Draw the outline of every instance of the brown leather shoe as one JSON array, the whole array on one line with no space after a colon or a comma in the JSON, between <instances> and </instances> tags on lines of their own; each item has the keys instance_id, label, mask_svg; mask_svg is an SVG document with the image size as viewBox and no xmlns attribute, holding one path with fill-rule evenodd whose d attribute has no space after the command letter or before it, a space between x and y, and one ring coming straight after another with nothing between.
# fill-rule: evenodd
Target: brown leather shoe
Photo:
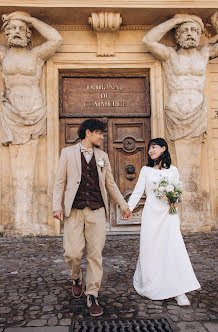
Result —
<instances>
[{"instance_id":1,"label":"brown leather shoe","mask_svg":"<svg viewBox=\"0 0 218 332\"><path fill-rule=\"evenodd\" d=\"M82 296L84 288L83 285L83 281L79 279L73 279L72 290L72 294L74 298L80 298Z\"/></svg>"},{"instance_id":2,"label":"brown leather shoe","mask_svg":"<svg viewBox=\"0 0 218 332\"><path fill-rule=\"evenodd\" d=\"M91 295L88 295L87 298L87 305L90 311L90 315L95 317L97 316L101 316L103 314L103 310L100 305L99 305L97 300L95 296Z\"/></svg>"}]
</instances>

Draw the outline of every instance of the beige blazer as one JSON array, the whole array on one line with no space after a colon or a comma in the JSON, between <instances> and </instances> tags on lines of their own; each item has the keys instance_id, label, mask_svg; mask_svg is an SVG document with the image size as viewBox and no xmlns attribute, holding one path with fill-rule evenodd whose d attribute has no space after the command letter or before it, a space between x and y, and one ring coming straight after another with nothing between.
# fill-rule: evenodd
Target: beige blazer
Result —
<instances>
[{"instance_id":1,"label":"beige blazer","mask_svg":"<svg viewBox=\"0 0 218 332\"><path fill-rule=\"evenodd\" d=\"M81 159L80 144L79 144L62 149L55 181L53 193L53 207L52 211L63 210L62 205L62 201L64 192L65 184L66 184L65 196L64 203L64 213L67 218L69 216L71 211L73 202L80 184L81 178ZM116 203L120 206L121 210L128 208L128 205L121 194L115 182L113 177L109 160L107 153L97 148L94 148L94 153L96 161L99 178L99 182L100 188L106 211L107 217L109 213L107 191ZM102 169L98 164L98 160L101 159L105 160L105 165Z\"/></svg>"}]
</instances>

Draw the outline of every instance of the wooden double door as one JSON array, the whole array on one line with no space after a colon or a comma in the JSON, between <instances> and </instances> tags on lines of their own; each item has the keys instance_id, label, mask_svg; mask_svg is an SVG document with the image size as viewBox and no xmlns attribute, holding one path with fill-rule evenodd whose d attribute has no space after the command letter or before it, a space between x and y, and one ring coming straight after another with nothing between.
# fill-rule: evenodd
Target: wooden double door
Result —
<instances>
[{"instance_id":1,"label":"wooden double door","mask_svg":"<svg viewBox=\"0 0 218 332\"><path fill-rule=\"evenodd\" d=\"M71 73L63 73L60 82L61 87L60 92L60 147L62 148L79 142L79 138L77 132L80 124L88 118L94 117L106 122L106 129L104 135L104 141L101 148L108 153L115 181L124 197L127 201L136 184L141 167L145 165L147 158L147 147L150 136L150 111L149 88L149 75L147 73L142 76L136 75L132 77L109 77L102 83L102 75L94 77L82 77ZM133 213L133 218L129 221L124 221L117 205L112 201L110 201L110 218L108 221L108 228L111 230L123 230L128 226L140 224L140 219L144 202L147 197L143 196ZM110 91L110 96L101 99L106 99L106 104L100 104L99 109L93 104L93 100L99 100L103 92L106 97L107 91L100 91L110 84L115 87L115 81L117 86L116 92ZM100 87L100 89L96 89L93 94L89 94L88 97L84 96L87 91L87 84L90 90L90 87ZM113 110L112 103L124 102L126 101L126 107L122 107L115 106ZM77 100L77 102L81 108L73 106L73 100ZM85 103L92 103L90 107L84 107ZM125 85L125 79L129 80L133 79ZM132 102L133 106L128 102L128 98ZM66 77L68 82L63 83ZM131 84L131 92L128 88ZM122 78L121 82L118 78Z\"/></svg>"}]
</instances>

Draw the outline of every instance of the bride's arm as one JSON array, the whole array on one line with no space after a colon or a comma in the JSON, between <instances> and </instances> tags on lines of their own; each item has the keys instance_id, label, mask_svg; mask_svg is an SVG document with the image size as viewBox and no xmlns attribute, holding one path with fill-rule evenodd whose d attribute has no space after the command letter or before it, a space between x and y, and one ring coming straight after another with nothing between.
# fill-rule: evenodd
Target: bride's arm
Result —
<instances>
[{"instance_id":1,"label":"bride's arm","mask_svg":"<svg viewBox=\"0 0 218 332\"><path fill-rule=\"evenodd\" d=\"M145 184L146 180L145 173L145 168L143 167L140 172L138 180L133 192L128 202L129 207L132 212L133 210L139 201L143 194L145 189Z\"/></svg>"},{"instance_id":2,"label":"bride's arm","mask_svg":"<svg viewBox=\"0 0 218 332\"><path fill-rule=\"evenodd\" d=\"M180 182L179 177L179 173L177 168L175 167L174 167L173 182L174 184L178 184Z\"/></svg>"},{"instance_id":3,"label":"bride's arm","mask_svg":"<svg viewBox=\"0 0 218 332\"><path fill-rule=\"evenodd\" d=\"M179 178L179 173L177 168L175 167L174 166L173 176L172 183L176 185L178 185L179 182L181 182ZM175 206L177 208L179 204L178 203L177 201L176 203L174 203L170 204L171 207Z\"/></svg>"}]
</instances>

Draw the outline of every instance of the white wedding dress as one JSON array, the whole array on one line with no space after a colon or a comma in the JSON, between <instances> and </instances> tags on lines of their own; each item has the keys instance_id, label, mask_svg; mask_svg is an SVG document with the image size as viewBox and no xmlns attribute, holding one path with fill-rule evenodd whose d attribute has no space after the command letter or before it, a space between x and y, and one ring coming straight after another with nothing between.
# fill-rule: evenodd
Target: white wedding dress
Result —
<instances>
[{"instance_id":1,"label":"white wedding dress","mask_svg":"<svg viewBox=\"0 0 218 332\"><path fill-rule=\"evenodd\" d=\"M141 170L137 183L128 203L131 211L134 209L145 191L147 197L142 214L142 218L140 240L140 251L136 269L133 280L134 287L138 294L153 300L161 300L177 296L200 288L200 285L193 270L181 233L179 215L169 215L169 205L166 201L162 201L156 197L153 191L155 186L154 182L158 182L162 177L166 177L170 183L178 183L179 179L178 171L176 167L171 165L169 169L160 170L145 166Z\"/></svg>"}]
</instances>

